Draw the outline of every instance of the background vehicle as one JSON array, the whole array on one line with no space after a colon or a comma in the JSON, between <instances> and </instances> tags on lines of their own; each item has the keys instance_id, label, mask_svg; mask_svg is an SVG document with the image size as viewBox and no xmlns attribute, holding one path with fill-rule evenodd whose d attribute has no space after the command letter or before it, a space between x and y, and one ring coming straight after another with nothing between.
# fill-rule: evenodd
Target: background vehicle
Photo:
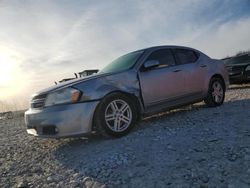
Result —
<instances>
[{"instance_id":1,"label":"background vehicle","mask_svg":"<svg viewBox=\"0 0 250 188\"><path fill-rule=\"evenodd\" d=\"M39 92L33 96L31 103L31 107L25 114L25 119L27 126L27 132L36 136L51 137L57 137L70 136L88 133L95 130L104 135L118 137L127 134L133 127L141 115L156 112L175 107L204 100L208 106L218 106L223 103L226 89L228 85L228 74L222 61L212 59L201 52L191 48L176 46L157 46L133 52L120 57L112 62L96 74L92 76L73 80L59 84Z\"/></svg>"},{"instance_id":2,"label":"background vehicle","mask_svg":"<svg viewBox=\"0 0 250 188\"><path fill-rule=\"evenodd\" d=\"M79 72L77 73L79 74L75 73L74 72L75 77L71 78L65 78L59 81L59 83L60 83L68 81L75 79L79 77L84 77L89 76L98 72L100 70L94 69L90 69L92 70L86 70ZM56 82L55 82L56 86L58 83Z\"/></svg>"},{"instance_id":3,"label":"background vehicle","mask_svg":"<svg viewBox=\"0 0 250 188\"><path fill-rule=\"evenodd\" d=\"M229 73L229 77L231 85L232 84L238 84L250 82L250 54L243 54L245 55L241 55L229 58L223 59L224 62Z\"/></svg>"}]
</instances>

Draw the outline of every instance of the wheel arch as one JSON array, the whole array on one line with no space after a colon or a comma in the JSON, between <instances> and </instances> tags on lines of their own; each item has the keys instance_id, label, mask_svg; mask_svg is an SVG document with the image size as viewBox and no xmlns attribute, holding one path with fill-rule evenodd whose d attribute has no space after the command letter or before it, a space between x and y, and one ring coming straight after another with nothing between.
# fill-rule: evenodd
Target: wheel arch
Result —
<instances>
[{"instance_id":1,"label":"wheel arch","mask_svg":"<svg viewBox=\"0 0 250 188\"><path fill-rule=\"evenodd\" d=\"M222 75L220 74L214 74L210 79L209 84L210 84L212 79L214 78L218 78L222 80L223 86L225 90L226 88L226 86L225 81Z\"/></svg>"},{"instance_id":2,"label":"wheel arch","mask_svg":"<svg viewBox=\"0 0 250 188\"><path fill-rule=\"evenodd\" d=\"M137 119L139 120L141 115L143 111L143 106L141 102L140 101L140 100L135 94L124 91L118 90L114 90L104 95L100 101L102 101L103 99L112 94L120 94L124 95L128 97L133 101L135 105L134 106L136 109L137 115ZM96 129L95 124L95 117L98 109L100 105L100 102L99 103L96 108L94 112L93 118L92 121L92 130L95 130Z\"/></svg>"},{"instance_id":3,"label":"wheel arch","mask_svg":"<svg viewBox=\"0 0 250 188\"><path fill-rule=\"evenodd\" d=\"M212 107L214 107L219 106L223 104L225 98L225 94L226 88L225 81L222 76L223 75L218 74L214 74L210 79L209 81L208 88L209 86L207 94L204 100L204 102L205 102L207 106ZM217 81L219 80L218 79L222 82L222 86L224 91L223 90L223 95L221 101L215 101L215 100L212 95L213 95L212 92L212 86L213 88L212 84ZM217 80L215 80L216 78Z\"/></svg>"}]
</instances>

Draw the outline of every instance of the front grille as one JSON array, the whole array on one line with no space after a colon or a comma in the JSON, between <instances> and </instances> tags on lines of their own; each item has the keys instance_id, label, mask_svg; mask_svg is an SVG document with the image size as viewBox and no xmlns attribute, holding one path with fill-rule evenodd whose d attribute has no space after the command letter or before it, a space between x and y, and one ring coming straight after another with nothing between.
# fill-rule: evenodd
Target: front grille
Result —
<instances>
[{"instance_id":1,"label":"front grille","mask_svg":"<svg viewBox=\"0 0 250 188\"><path fill-rule=\"evenodd\" d=\"M42 95L37 95L32 98L31 103L31 108L36 108L34 109L39 108L43 108L45 103L46 97L46 95L44 94Z\"/></svg>"},{"instance_id":2,"label":"front grille","mask_svg":"<svg viewBox=\"0 0 250 188\"><path fill-rule=\"evenodd\" d=\"M244 71L244 66L234 66L233 68L232 66L232 71L235 72L239 73Z\"/></svg>"}]
</instances>

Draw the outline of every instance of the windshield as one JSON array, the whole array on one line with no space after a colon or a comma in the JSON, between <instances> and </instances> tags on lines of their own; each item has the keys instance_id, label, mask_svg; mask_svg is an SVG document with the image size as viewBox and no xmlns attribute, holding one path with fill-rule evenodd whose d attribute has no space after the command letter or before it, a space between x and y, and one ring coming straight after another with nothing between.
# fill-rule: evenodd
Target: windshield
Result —
<instances>
[{"instance_id":1,"label":"windshield","mask_svg":"<svg viewBox=\"0 0 250 188\"><path fill-rule=\"evenodd\" d=\"M248 55L243 55L245 56L240 56L227 59L224 60L225 65L226 64L230 64L228 65L233 64L243 64L250 63L250 56Z\"/></svg>"},{"instance_id":2,"label":"windshield","mask_svg":"<svg viewBox=\"0 0 250 188\"><path fill-rule=\"evenodd\" d=\"M144 51L136 51L122 56L116 59L109 64L101 70L100 69L100 73L111 73L123 71L127 70L133 67L136 62Z\"/></svg>"}]
</instances>

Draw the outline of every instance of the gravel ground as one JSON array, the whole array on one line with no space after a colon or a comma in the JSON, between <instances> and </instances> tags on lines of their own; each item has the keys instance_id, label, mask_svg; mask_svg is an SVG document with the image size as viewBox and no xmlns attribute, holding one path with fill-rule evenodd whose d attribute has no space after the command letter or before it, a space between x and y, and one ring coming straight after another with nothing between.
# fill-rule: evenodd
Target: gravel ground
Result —
<instances>
[{"instance_id":1,"label":"gravel ground","mask_svg":"<svg viewBox=\"0 0 250 188\"><path fill-rule=\"evenodd\" d=\"M118 139L105 139L94 135L88 138L77 138L54 140L35 138L26 134L24 124L22 119L0 121L0 137L1 141L0 150L0 187L121 187L220 187L239 188L250 187L250 86L235 87L227 91L225 104L216 108L207 108L202 102L189 106L150 117L143 120L128 136Z\"/></svg>"}]
</instances>

